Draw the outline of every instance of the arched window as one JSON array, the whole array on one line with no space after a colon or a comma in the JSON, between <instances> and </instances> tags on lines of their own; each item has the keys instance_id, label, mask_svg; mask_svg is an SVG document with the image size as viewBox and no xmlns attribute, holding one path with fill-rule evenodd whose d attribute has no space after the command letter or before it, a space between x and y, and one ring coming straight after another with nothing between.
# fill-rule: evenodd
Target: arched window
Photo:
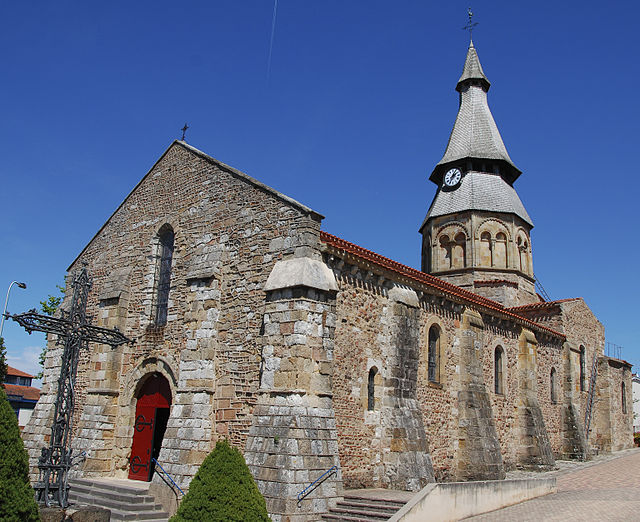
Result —
<instances>
[{"instance_id":1,"label":"arched window","mask_svg":"<svg viewBox=\"0 0 640 522\"><path fill-rule=\"evenodd\" d=\"M447 235L442 235L439 239L440 246L439 250L438 263L438 270L447 269L452 268L452 245L450 240Z\"/></svg>"},{"instance_id":2,"label":"arched window","mask_svg":"<svg viewBox=\"0 0 640 522\"><path fill-rule=\"evenodd\" d=\"M429 330L428 339L428 382L439 382L440 343L440 332L438 326L432 325Z\"/></svg>"},{"instance_id":3,"label":"arched window","mask_svg":"<svg viewBox=\"0 0 640 522\"><path fill-rule=\"evenodd\" d=\"M579 364L579 379L580 391L585 391L585 382L586 366L585 347L581 345L580 349Z\"/></svg>"},{"instance_id":4,"label":"arched window","mask_svg":"<svg viewBox=\"0 0 640 522\"><path fill-rule=\"evenodd\" d=\"M480 241L481 239L480 248L480 262L481 266L485 266L489 267L493 266L493 249L491 235L490 233L485 231L481 234Z\"/></svg>"},{"instance_id":5,"label":"arched window","mask_svg":"<svg viewBox=\"0 0 640 522\"><path fill-rule=\"evenodd\" d=\"M550 394L552 404L557 402L556 381L556 369L552 367L550 375Z\"/></svg>"},{"instance_id":6,"label":"arched window","mask_svg":"<svg viewBox=\"0 0 640 522\"><path fill-rule=\"evenodd\" d=\"M168 225L164 225L159 232L159 255L156 282L156 297L155 316L154 320L156 326L162 326L166 324L170 285L171 283L171 271L172 259L174 248L174 233L172 228Z\"/></svg>"},{"instance_id":7,"label":"arched window","mask_svg":"<svg viewBox=\"0 0 640 522\"><path fill-rule=\"evenodd\" d=\"M368 404L367 409L372 412L375 408L375 378L378 371L376 367L372 367L369 371L368 378L368 390L367 388L368 396Z\"/></svg>"},{"instance_id":8,"label":"arched window","mask_svg":"<svg viewBox=\"0 0 640 522\"><path fill-rule=\"evenodd\" d=\"M501 232L496 235L495 249L494 258L494 266L500 268L507 268L508 264L507 245L507 236Z\"/></svg>"},{"instance_id":9,"label":"arched window","mask_svg":"<svg viewBox=\"0 0 640 522\"><path fill-rule=\"evenodd\" d=\"M520 271L527 273L529 272L528 253L528 245L527 241L523 237L519 236L517 242L518 251L519 259Z\"/></svg>"},{"instance_id":10,"label":"arched window","mask_svg":"<svg viewBox=\"0 0 640 522\"><path fill-rule=\"evenodd\" d=\"M622 381L621 388L621 393L622 409L622 413L625 414L627 413L627 405L626 388L626 384Z\"/></svg>"},{"instance_id":11,"label":"arched window","mask_svg":"<svg viewBox=\"0 0 640 522\"><path fill-rule=\"evenodd\" d=\"M494 390L496 394L504 394L503 377L503 364L504 354L503 350L501 346L497 346L494 353Z\"/></svg>"},{"instance_id":12,"label":"arched window","mask_svg":"<svg viewBox=\"0 0 640 522\"><path fill-rule=\"evenodd\" d=\"M454 244L452 254L452 268L464 268L466 265L466 236L462 233L458 233L454 239Z\"/></svg>"}]
</instances>

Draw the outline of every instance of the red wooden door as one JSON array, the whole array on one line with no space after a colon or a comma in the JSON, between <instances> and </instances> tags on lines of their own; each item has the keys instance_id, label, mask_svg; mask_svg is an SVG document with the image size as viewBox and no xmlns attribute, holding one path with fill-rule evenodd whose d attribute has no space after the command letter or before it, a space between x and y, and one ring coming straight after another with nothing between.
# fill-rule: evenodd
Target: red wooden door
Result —
<instances>
[{"instance_id":1,"label":"red wooden door","mask_svg":"<svg viewBox=\"0 0 640 522\"><path fill-rule=\"evenodd\" d=\"M161 375L155 374L146 381L141 390L137 401L134 425L133 441L130 460L129 479L148 481L151 477L152 465L151 461L154 437L156 429L156 417L158 408L170 408L170 389L167 381Z\"/></svg>"},{"instance_id":2,"label":"red wooden door","mask_svg":"<svg viewBox=\"0 0 640 522\"><path fill-rule=\"evenodd\" d=\"M129 479L146 481L150 479L149 475L151 468L151 449L154 431L156 407L152 406L141 406L139 400L136 409L136 416L134 424L134 432L130 463Z\"/></svg>"}]
</instances>

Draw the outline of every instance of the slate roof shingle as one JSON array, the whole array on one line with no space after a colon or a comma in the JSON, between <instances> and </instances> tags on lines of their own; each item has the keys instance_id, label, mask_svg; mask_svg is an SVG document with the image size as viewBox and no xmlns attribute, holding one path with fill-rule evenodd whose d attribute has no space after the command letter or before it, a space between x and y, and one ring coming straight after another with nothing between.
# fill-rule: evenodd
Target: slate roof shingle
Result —
<instances>
[{"instance_id":1,"label":"slate roof shingle","mask_svg":"<svg viewBox=\"0 0 640 522\"><path fill-rule=\"evenodd\" d=\"M460 94L460 105L457 117L444 154L442 158L435 168L430 177L436 184L440 184L442 175L449 165L471 159L484 159L493 160L502 166L503 173L508 181L512 184L521 172L514 164L509 156L488 105L487 94L490 84L483 71L475 49L472 43L468 51L462 75L456 87Z\"/></svg>"},{"instance_id":2,"label":"slate roof shingle","mask_svg":"<svg viewBox=\"0 0 640 522\"><path fill-rule=\"evenodd\" d=\"M499 175L476 172L468 172L462 179L458 187L454 190L443 191L440 187L425 218L424 225L429 218L471 210L482 210L491 212L510 213L517 215L533 227L533 223L514 188Z\"/></svg>"}]
</instances>

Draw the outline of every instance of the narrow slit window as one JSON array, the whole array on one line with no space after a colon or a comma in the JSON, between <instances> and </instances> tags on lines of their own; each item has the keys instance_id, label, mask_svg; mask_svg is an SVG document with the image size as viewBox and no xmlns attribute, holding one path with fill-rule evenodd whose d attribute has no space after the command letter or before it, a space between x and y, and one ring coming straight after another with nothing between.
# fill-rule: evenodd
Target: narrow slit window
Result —
<instances>
[{"instance_id":1,"label":"narrow slit window","mask_svg":"<svg viewBox=\"0 0 640 522\"><path fill-rule=\"evenodd\" d=\"M503 377L503 350L501 346L497 346L495 350L494 355L494 392L497 394L504 394Z\"/></svg>"},{"instance_id":2,"label":"narrow slit window","mask_svg":"<svg viewBox=\"0 0 640 522\"><path fill-rule=\"evenodd\" d=\"M165 326L167 322L168 303L171 280L171 271L172 259L174 248L174 232L170 226L166 225L159 231L160 254L158 270L157 283L155 326Z\"/></svg>"},{"instance_id":3,"label":"narrow slit window","mask_svg":"<svg viewBox=\"0 0 640 522\"><path fill-rule=\"evenodd\" d=\"M440 333L438 327L434 325L429 329L428 346L428 382L439 382L439 370L440 348Z\"/></svg>"},{"instance_id":4,"label":"narrow slit window","mask_svg":"<svg viewBox=\"0 0 640 522\"><path fill-rule=\"evenodd\" d=\"M552 367L550 375L550 394L551 402L555 404L556 403L557 403L556 380L556 369Z\"/></svg>"},{"instance_id":5,"label":"narrow slit window","mask_svg":"<svg viewBox=\"0 0 640 522\"><path fill-rule=\"evenodd\" d=\"M373 367L369 370L368 379L368 405L367 410L371 411L375 410L375 379L377 372L377 368Z\"/></svg>"},{"instance_id":6,"label":"narrow slit window","mask_svg":"<svg viewBox=\"0 0 640 522\"><path fill-rule=\"evenodd\" d=\"M585 391L585 382L586 366L585 347L581 345L580 349L579 368L579 377L580 391Z\"/></svg>"}]
</instances>

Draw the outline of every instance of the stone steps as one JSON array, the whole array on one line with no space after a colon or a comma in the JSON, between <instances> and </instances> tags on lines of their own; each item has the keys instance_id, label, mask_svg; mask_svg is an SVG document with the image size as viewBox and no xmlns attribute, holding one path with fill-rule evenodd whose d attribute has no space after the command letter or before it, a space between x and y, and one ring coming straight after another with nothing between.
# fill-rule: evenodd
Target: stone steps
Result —
<instances>
[{"instance_id":1,"label":"stone steps","mask_svg":"<svg viewBox=\"0 0 640 522\"><path fill-rule=\"evenodd\" d=\"M392 492L381 492L378 490L361 490L351 493L345 491L344 500L338 502L337 505L321 518L325 520L357 522L377 522L389 520L408 500L411 495L404 492L398 492L402 498L390 498Z\"/></svg>"},{"instance_id":2,"label":"stone steps","mask_svg":"<svg viewBox=\"0 0 640 522\"><path fill-rule=\"evenodd\" d=\"M82 504L107 508L111 511L111 521L128 521L139 520L149 522L167 522L169 516L155 500L154 496L148 493L149 483L145 482L120 479L105 479L77 478L69 480L69 501L73 504Z\"/></svg>"}]
</instances>

